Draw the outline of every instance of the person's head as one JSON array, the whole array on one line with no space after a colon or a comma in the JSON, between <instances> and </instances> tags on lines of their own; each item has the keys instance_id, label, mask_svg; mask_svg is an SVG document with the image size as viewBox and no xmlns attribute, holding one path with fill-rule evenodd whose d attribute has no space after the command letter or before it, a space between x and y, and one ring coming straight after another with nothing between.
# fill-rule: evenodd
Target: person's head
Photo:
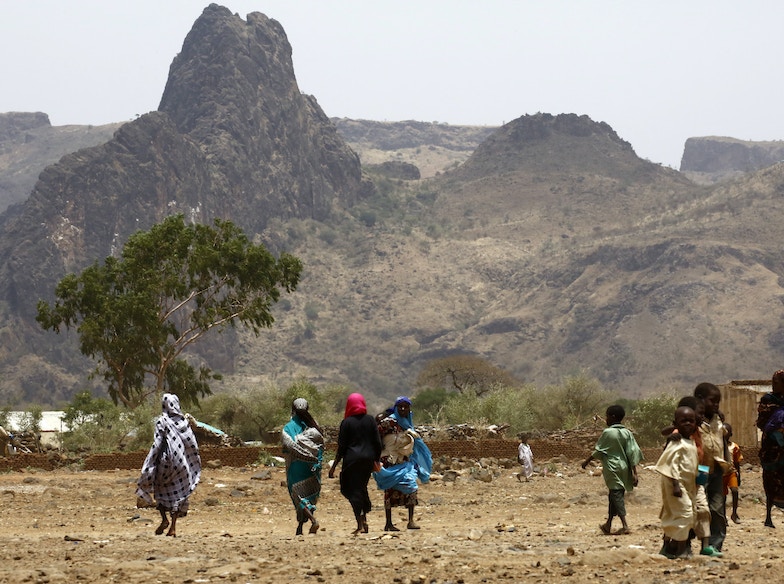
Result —
<instances>
[{"instance_id":1,"label":"person's head","mask_svg":"<svg viewBox=\"0 0 784 584\"><path fill-rule=\"evenodd\" d=\"M317 423L309 411L309 404L305 398L295 398L292 403L292 417L297 417L309 427L313 428L320 429Z\"/></svg>"},{"instance_id":2,"label":"person's head","mask_svg":"<svg viewBox=\"0 0 784 584\"><path fill-rule=\"evenodd\" d=\"M347 398L344 416L345 417L361 414L367 414L367 409L365 399L363 395L359 393L352 393Z\"/></svg>"},{"instance_id":3,"label":"person's head","mask_svg":"<svg viewBox=\"0 0 784 584\"><path fill-rule=\"evenodd\" d=\"M299 415L308 412L309 408L309 404L305 398L295 398L292 403L292 415Z\"/></svg>"},{"instance_id":4,"label":"person's head","mask_svg":"<svg viewBox=\"0 0 784 584\"><path fill-rule=\"evenodd\" d=\"M779 395L784 395L784 369L775 372L772 377L772 393Z\"/></svg>"},{"instance_id":5,"label":"person's head","mask_svg":"<svg viewBox=\"0 0 784 584\"><path fill-rule=\"evenodd\" d=\"M733 435L732 428L731 424L725 422L724 425L725 430L726 428L726 435L729 440Z\"/></svg>"},{"instance_id":6,"label":"person's head","mask_svg":"<svg viewBox=\"0 0 784 584\"><path fill-rule=\"evenodd\" d=\"M705 410L704 415L707 420L711 419L718 413L721 399L721 392L717 386L708 382L704 382L697 385L694 391L694 396L703 401Z\"/></svg>"},{"instance_id":7,"label":"person's head","mask_svg":"<svg viewBox=\"0 0 784 584\"><path fill-rule=\"evenodd\" d=\"M180 416L182 415L179 398L176 394L168 393L164 393L162 397L162 412L170 417L175 416Z\"/></svg>"},{"instance_id":8,"label":"person's head","mask_svg":"<svg viewBox=\"0 0 784 584\"><path fill-rule=\"evenodd\" d=\"M704 401L692 395L693 396L685 396L678 402L677 407L685 406L691 408L695 413L697 424L701 424L704 418L705 407L704 406Z\"/></svg>"},{"instance_id":9,"label":"person's head","mask_svg":"<svg viewBox=\"0 0 784 584\"><path fill-rule=\"evenodd\" d=\"M411 411L411 399L405 396L399 396L396 400L394 405L396 410L401 417L406 418L408 417Z\"/></svg>"},{"instance_id":10,"label":"person's head","mask_svg":"<svg viewBox=\"0 0 784 584\"><path fill-rule=\"evenodd\" d=\"M620 405L615 404L608 407L606 411L606 424L609 426L621 423L625 416L625 409Z\"/></svg>"},{"instance_id":11,"label":"person's head","mask_svg":"<svg viewBox=\"0 0 784 584\"><path fill-rule=\"evenodd\" d=\"M522 432L517 435L522 443L527 443L529 439L529 435L527 433L523 432Z\"/></svg>"},{"instance_id":12,"label":"person's head","mask_svg":"<svg viewBox=\"0 0 784 584\"><path fill-rule=\"evenodd\" d=\"M697 427L695 411L687 406L679 406L675 411L673 423L679 434L685 438L689 438L695 431Z\"/></svg>"}]
</instances>

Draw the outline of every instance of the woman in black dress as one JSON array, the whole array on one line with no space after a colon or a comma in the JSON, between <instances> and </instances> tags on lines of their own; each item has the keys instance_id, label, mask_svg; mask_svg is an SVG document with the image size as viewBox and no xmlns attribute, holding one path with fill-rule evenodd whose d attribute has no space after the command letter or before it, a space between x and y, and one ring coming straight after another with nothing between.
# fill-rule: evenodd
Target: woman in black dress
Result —
<instances>
[{"instance_id":1,"label":"woman in black dress","mask_svg":"<svg viewBox=\"0 0 784 584\"><path fill-rule=\"evenodd\" d=\"M338 444L336 457L329 471L329 477L334 479L334 473L338 463L342 461L342 468L340 474L340 492L351 504L357 523L357 528L353 533L368 533L367 514L371 509L371 503L368 492L368 484L371 474L378 463L382 448L381 440L375 419L368 414L364 397L358 393L352 393L347 400L344 419L339 428Z\"/></svg>"}]
</instances>

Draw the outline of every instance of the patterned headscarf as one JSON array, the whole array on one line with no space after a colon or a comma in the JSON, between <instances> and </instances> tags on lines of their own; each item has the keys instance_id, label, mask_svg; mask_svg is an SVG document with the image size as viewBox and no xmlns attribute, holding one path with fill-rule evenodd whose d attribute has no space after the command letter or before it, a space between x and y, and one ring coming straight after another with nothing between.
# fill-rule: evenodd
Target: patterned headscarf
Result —
<instances>
[{"instance_id":1,"label":"patterned headscarf","mask_svg":"<svg viewBox=\"0 0 784 584\"><path fill-rule=\"evenodd\" d=\"M296 417L298 418L309 427L315 428L321 433L321 429L317 422L309 411L309 404L305 398L295 398L292 403L292 418Z\"/></svg>"}]
</instances>

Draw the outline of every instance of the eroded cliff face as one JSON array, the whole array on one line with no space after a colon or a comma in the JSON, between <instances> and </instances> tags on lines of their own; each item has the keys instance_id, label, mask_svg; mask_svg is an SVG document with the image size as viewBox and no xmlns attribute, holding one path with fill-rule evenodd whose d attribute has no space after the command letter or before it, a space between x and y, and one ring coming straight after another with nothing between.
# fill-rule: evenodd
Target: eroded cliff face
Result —
<instances>
[{"instance_id":1,"label":"eroded cliff face","mask_svg":"<svg viewBox=\"0 0 784 584\"><path fill-rule=\"evenodd\" d=\"M0 352L0 367L8 366L28 347L32 352L49 350L63 340L39 337L34 320L37 299L51 299L57 281L66 273L76 271L119 250L132 232L148 228L169 214L182 213L191 220L210 224L216 216L232 220L252 235L261 232L272 217L325 219L334 208L351 206L361 194L362 182L359 159L339 136L313 97L300 94L293 71L290 46L279 23L255 12L245 20L214 4L206 8L186 38L181 53L174 59L159 109L122 126L108 143L74 152L44 170L27 201L5 214L0 225L0 320L8 324L4 333L19 350ZM26 123L40 125L49 121L34 114Z\"/></svg>"},{"instance_id":2,"label":"eroded cliff face","mask_svg":"<svg viewBox=\"0 0 784 584\"><path fill-rule=\"evenodd\" d=\"M758 170L784 161L784 141L745 141L727 137L709 136L711 137L693 137L686 140L680 167L681 171L694 178L702 178L709 182Z\"/></svg>"}]
</instances>

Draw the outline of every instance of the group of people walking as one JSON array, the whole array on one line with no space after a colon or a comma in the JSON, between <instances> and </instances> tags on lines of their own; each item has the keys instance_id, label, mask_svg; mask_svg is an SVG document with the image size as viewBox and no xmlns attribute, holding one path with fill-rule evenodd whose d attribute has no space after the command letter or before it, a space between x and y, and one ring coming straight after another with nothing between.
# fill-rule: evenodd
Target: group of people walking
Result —
<instances>
[{"instance_id":1,"label":"group of people walking","mask_svg":"<svg viewBox=\"0 0 784 584\"><path fill-rule=\"evenodd\" d=\"M364 397L359 393L352 393L347 400L344 418L340 425L336 458L328 471L331 479L340 463L340 493L350 502L357 524L354 533L367 533L369 529L367 517L372 507L367 487L372 475L379 489L384 489L385 531L398 531L392 520L392 508L402 506L408 509L407 529L420 529L414 519L414 509L418 503L418 482L429 482L433 457L424 442L414 429L410 398L404 396L397 398L393 406L375 417L368 415ZM176 536L176 519L186 516L189 506L189 498L200 481L201 463L197 442L187 417L182 413L178 396L167 393L162 396L162 414L156 419L153 443L143 464L141 475L137 482L137 507L154 507L161 513L161 522L154 532L158 535ZM291 417L282 430L281 439L286 465L286 481L289 494L296 511L297 535L302 534L305 524L310 522L309 533L316 534L320 526L315 514L320 493L324 443L323 431L309 411L309 404L303 397L292 402Z\"/></svg>"},{"instance_id":2,"label":"group of people walking","mask_svg":"<svg viewBox=\"0 0 784 584\"><path fill-rule=\"evenodd\" d=\"M368 487L371 476L375 478L378 488L384 490L385 531L399 531L392 521L392 508L402 506L408 509L407 529L419 529L414 518L414 510L418 503L418 482L429 482L433 457L424 442L414 429L410 398L403 396L398 398L392 407L375 417L368 414L365 399L360 393L352 393L347 400L344 417L339 427L336 456L329 470L328 477L333 479L338 465L342 465L339 477L340 491L350 504L356 520L356 528L353 533L369 533L368 515L372 507ZM294 401L291 420L283 429L283 450L287 468L287 486L297 513L298 528L296 533L301 535L303 523L309 518L311 522L310 533L316 533L319 525L313 514L320 491L321 479L321 458L323 451L323 436L320 442L320 450L303 461L300 457L299 441L304 440L307 433L318 427L307 412L307 403L303 398ZM310 485L303 494L301 486L305 480Z\"/></svg>"},{"instance_id":3,"label":"group of people walking","mask_svg":"<svg viewBox=\"0 0 784 584\"><path fill-rule=\"evenodd\" d=\"M666 442L654 468L661 478L663 545L660 553L670 558L689 557L693 538L700 542L700 554L720 558L727 531L726 494L732 493L732 522L740 523L737 509L741 454L739 448L731 442L732 431L720 410L721 392L715 384L699 383L692 394L681 399L674 412L672 424L662 430ZM340 464L340 492L350 504L357 524L353 534L369 532L368 515L372 508L368 487L371 476L384 493L385 531L398 531L391 514L394 507L405 507L408 512L407 529L420 529L413 514L418 502L418 483L428 483L432 469L432 454L414 428L410 398L401 395L390 408L375 417L368 414L365 399L360 393L349 394L338 435L336 456L327 475L333 479ZM156 420L153 444L145 460L137 486L138 506L156 506L162 517L156 533L175 537L177 518L187 515L189 497L200 481L201 465L196 439L175 395L166 393L162 399L162 415ZM300 397L292 402L291 418L281 433L288 491L296 511L298 536L309 521L309 533L316 534L320 527L314 513L320 494L324 444L323 431L310 413L308 401ZM638 485L637 467L644 457L632 433L623 424L625 408L615 404L606 409L606 426L590 455L581 463L584 469L594 459L601 461L603 477L608 489L608 517L598 528L605 534L629 534L624 495ZM784 508L784 369L772 376L772 389L759 402L757 424L762 433L760 456L766 500L765 526L772 527L771 512L773 506ZM521 439L519 455L526 479L533 469L528 439ZM620 530L612 533L612 521L617 517L622 523Z\"/></svg>"}]
</instances>

